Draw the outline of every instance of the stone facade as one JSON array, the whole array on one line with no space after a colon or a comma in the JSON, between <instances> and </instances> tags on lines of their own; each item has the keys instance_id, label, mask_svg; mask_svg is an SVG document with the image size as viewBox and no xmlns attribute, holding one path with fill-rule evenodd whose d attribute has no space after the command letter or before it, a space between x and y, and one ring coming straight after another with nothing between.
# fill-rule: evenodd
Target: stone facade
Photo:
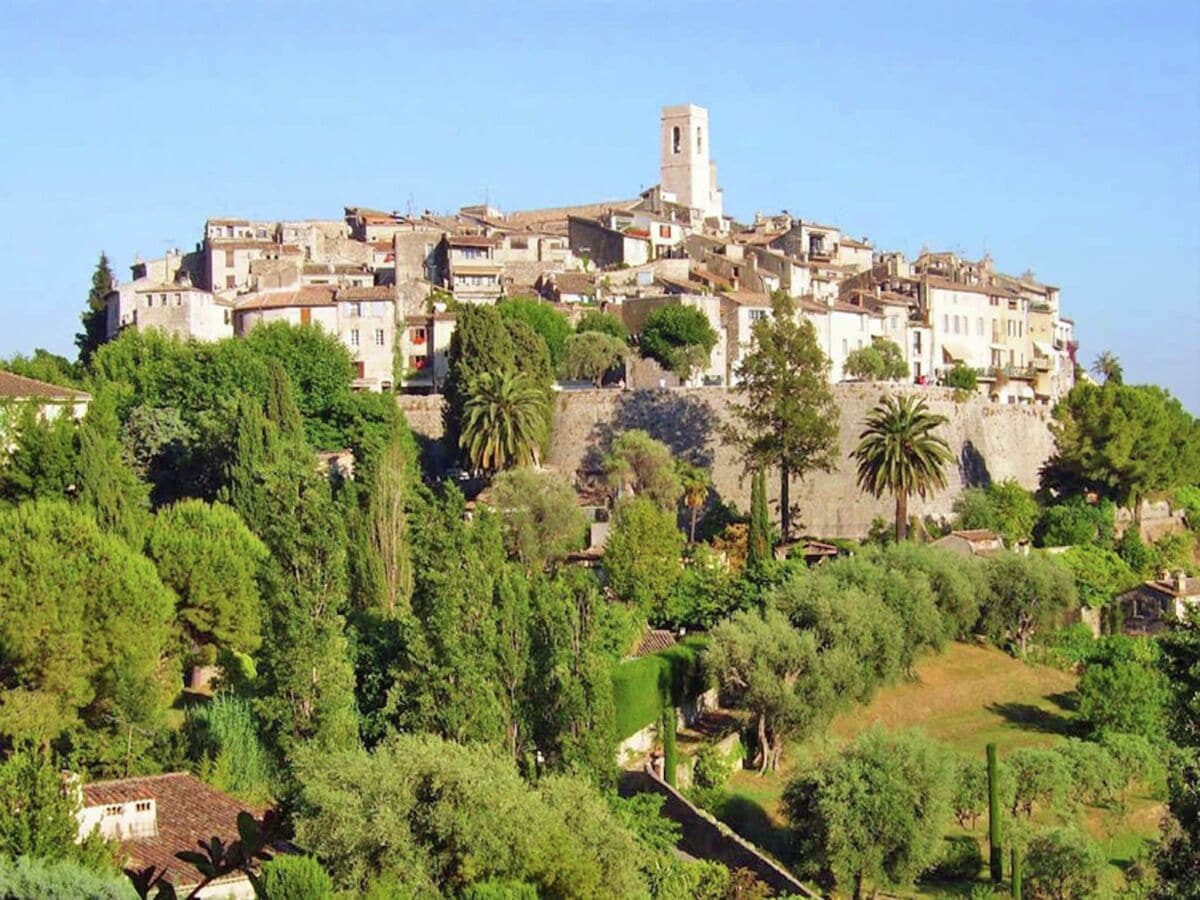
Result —
<instances>
[{"instance_id":1,"label":"stone facade","mask_svg":"<svg viewBox=\"0 0 1200 900\"><path fill-rule=\"evenodd\" d=\"M891 522L895 503L889 495L878 500L860 491L849 455L856 445L865 415L884 393L916 392L928 401L933 412L949 417L942 431L959 463L948 472L949 488L924 500L914 497L908 502L911 515L950 519L954 501L964 489L1012 477L1029 490L1037 487L1039 470L1054 448L1046 407L998 405L976 396L956 404L950 390L926 387L849 384L832 388L841 411L837 469L831 473L817 473L793 486L792 496L799 509L797 532L826 537L865 538L875 517ZM718 425L726 419L732 393L720 387L638 391L602 390L559 393L555 399L555 426L547 464L584 481L601 475L600 459L615 435L632 428L643 428L672 447L674 452L712 468L715 489L722 499L746 511L749 507L749 479L743 477L739 458L717 438ZM441 459L442 400L439 396L407 397L398 398L412 428L426 442L431 460ZM773 514L777 515L778 478L767 479Z\"/></svg>"}]
</instances>

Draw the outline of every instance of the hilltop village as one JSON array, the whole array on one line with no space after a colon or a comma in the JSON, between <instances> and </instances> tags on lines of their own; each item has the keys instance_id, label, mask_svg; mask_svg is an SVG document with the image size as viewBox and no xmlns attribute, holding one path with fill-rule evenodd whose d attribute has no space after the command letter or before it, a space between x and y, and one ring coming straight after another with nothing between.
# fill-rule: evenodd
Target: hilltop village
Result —
<instances>
[{"instance_id":1,"label":"hilltop village","mask_svg":"<svg viewBox=\"0 0 1200 900\"><path fill-rule=\"evenodd\" d=\"M1072 320L1062 315L1058 288L1040 282L1029 272L1013 276L996 271L989 256L973 262L950 252L922 252L913 261L842 230L785 212L742 222L726 215L711 150L708 110L692 104L663 108L660 135L661 182L635 197L554 208L505 212L489 205L465 206L453 214L387 212L359 206L346 206L343 219L274 221L229 217L208 219L196 249L132 263L132 280L114 284L107 301L107 337L126 329L156 328L187 338L210 340L243 335L259 321L315 322L341 338L355 360L358 390L438 392L448 372L447 353L461 304L494 304L509 298L538 298L574 319L592 309L615 313L635 339L649 314L665 306L678 305L700 310L719 337L704 361L681 380L692 385L732 386L754 322L772 315L772 297L787 293L797 314L811 319L828 361L831 382L854 380L846 365L855 351L889 342L901 351L908 381L916 385L955 384L950 372L971 370L970 388L1004 404L1052 404L1074 384L1077 346ZM681 377L648 360L636 359L614 383L631 388L678 385Z\"/></svg>"}]
</instances>

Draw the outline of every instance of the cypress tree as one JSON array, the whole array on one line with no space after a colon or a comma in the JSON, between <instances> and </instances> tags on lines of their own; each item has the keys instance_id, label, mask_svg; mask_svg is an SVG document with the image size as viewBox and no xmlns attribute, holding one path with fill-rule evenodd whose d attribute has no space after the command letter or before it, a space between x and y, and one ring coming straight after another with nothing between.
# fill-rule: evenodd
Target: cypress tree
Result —
<instances>
[{"instance_id":1,"label":"cypress tree","mask_svg":"<svg viewBox=\"0 0 1200 900\"><path fill-rule=\"evenodd\" d=\"M86 365L95 351L105 341L107 312L106 298L112 289L113 277L108 259L102 251L93 274L85 309L81 316L83 331L77 334L75 339L79 354L79 361Z\"/></svg>"},{"instance_id":2,"label":"cypress tree","mask_svg":"<svg viewBox=\"0 0 1200 900\"><path fill-rule=\"evenodd\" d=\"M445 433L442 444L454 454L458 453L460 430L470 382L480 373L491 372L498 376L515 370L513 345L509 332L497 311L492 307L468 305L459 312L455 330L451 338L448 359L449 369L444 385L446 405L444 415Z\"/></svg>"},{"instance_id":3,"label":"cypress tree","mask_svg":"<svg viewBox=\"0 0 1200 900\"><path fill-rule=\"evenodd\" d=\"M274 433L257 400L244 394L237 398L226 461L223 470L223 484L218 493L218 499L236 509L250 529L260 534L266 518L265 501L262 488L264 472L275 451Z\"/></svg>"},{"instance_id":4,"label":"cypress tree","mask_svg":"<svg viewBox=\"0 0 1200 900\"><path fill-rule=\"evenodd\" d=\"M390 617L404 617L410 613L413 584L410 531L406 508L408 483L410 478L408 456L398 435L389 445L378 462L373 482L368 511L372 555L379 566L380 604L383 613Z\"/></svg>"},{"instance_id":5,"label":"cypress tree","mask_svg":"<svg viewBox=\"0 0 1200 900\"><path fill-rule=\"evenodd\" d=\"M266 419L275 425L281 438L286 442L301 441L305 439L304 423L298 407L295 402L291 381L286 371L278 360L272 358L268 364L268 378L264 412Z\"/></svg>"},{"instance_id":6,"label":"cypress tree","mask_svg":"<svg viewBox=\"0 0 1200 900\"><path fill-rule=\"evenodd\" d=\"M766 487L765 472L761 467L753 472L751 487L751 504L748 543L748 563L753 567L760 565L770 559L770 522L766 496Z\"/></svg>"},{"instance_id":7,"label":"cypress tree","mask_svg":"<svg viewBox=\"0 0 1200 900\"><path fill-rule=\"evenodd\" d=\"M96 396L79 431L79 450L76 481L77 495L81 502L91 507L102 530L118 535L135 548L141 548L149 522L149 486L140 480L133 468L126 464L119 435L120 427L112 394L106 390Z\"/></svg>"},{"instance_id":8,"label":"cypress tree","mask_svg":"<svg viewBox=\"0 0 1200 900\"><path fill-rule=\"evenodd\" d=\"M989 800L989 817L990 875L993 882L999 884L1002 878L1001 818L1000 813L997 744L989 743L986 748Z\"/></svg>"},{"instance_id":9,"label":"cypress tree","mask_svg":"<svg viewBox=\"0 0 1200 900\"><path fill-rule=\"evenodd\" d=\"M676 785L677 771L676 730L676 714L675 709L668 700L664 707L660 726L664 751L664 780L673 787Z\"/></svg>"},{"instance_id":10,"label":"cypress tree","mask_svg":"<svg viewBox=\"0 0 1200 900\"><path fill-rule=\"evenodd\" d=\"M1019 852L1015 847L1010 850L1011 881L1011 893L1014 900L1022 900L1023 890L1022 860Z\"/></svg>"}]
</instances>

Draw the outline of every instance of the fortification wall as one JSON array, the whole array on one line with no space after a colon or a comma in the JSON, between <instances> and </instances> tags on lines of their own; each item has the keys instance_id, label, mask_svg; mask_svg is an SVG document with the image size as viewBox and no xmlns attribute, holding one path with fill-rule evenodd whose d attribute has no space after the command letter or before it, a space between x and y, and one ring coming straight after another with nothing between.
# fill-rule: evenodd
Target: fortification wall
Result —
<instances>
[{"instance_id":1,"label":"fortification wall","mask_svg":"<svg viewBox=\"0 0 1200 900\"><path fill-rule=\"evenodd\" d=\"M715 492L745 511L749 502L749 479L743 478L740 458L718 438L719 425L726 420L733 395L724 388L680 388L663 390L599 390L563 392L555 397L555 429L547 464L586 479L600 474L600 460L616 434L639 427L668 444L675 453L712 468ZM1054 449L1048 407L999 405L977 397L956 404L949 390L925 387L889 386L889 392L917 392L929 401L932 410L949 418L942 431L957 459L946 490L924 500L911 498L910 514L949 518L955 498L967 487L1013 478L1029 489L1037 487L1039 469ZM841 412L837 470L831 473L817 473L792 486L793 503L799 505L800 532L828 537L862 538L877 515L891 522L895 505L890 497L875 499L859 491L849 454L856 446L865 416L885 391L880 385L835 385L834 392ZM441 397L400 396L400 403L414 431L422 438L433 461L444 459L439 443L442 432ZM769 500L776 505L779 485L777 476L768 481Z\"/></svg>"}]
</instances>

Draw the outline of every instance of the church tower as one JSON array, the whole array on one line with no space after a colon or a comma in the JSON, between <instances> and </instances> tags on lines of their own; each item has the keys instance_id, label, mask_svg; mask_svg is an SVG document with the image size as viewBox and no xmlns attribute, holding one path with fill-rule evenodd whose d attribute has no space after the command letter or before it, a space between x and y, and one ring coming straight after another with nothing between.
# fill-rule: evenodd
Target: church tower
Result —
<instances>
[{"instance_id":1,"label":"church tower","mask_svg":"<svg viewBox=\"0 0 1200 900\"><path fill-rule=\"evenodd\" d=\"M721 190L717 185L715 164L710 160L708 111L703 107L687 104L663 107L661 123L661 189L664 194L673 195L674 202L701 211L706 218L720 218L723 213L723 200Z\"/></svg>"}]
</instances>

